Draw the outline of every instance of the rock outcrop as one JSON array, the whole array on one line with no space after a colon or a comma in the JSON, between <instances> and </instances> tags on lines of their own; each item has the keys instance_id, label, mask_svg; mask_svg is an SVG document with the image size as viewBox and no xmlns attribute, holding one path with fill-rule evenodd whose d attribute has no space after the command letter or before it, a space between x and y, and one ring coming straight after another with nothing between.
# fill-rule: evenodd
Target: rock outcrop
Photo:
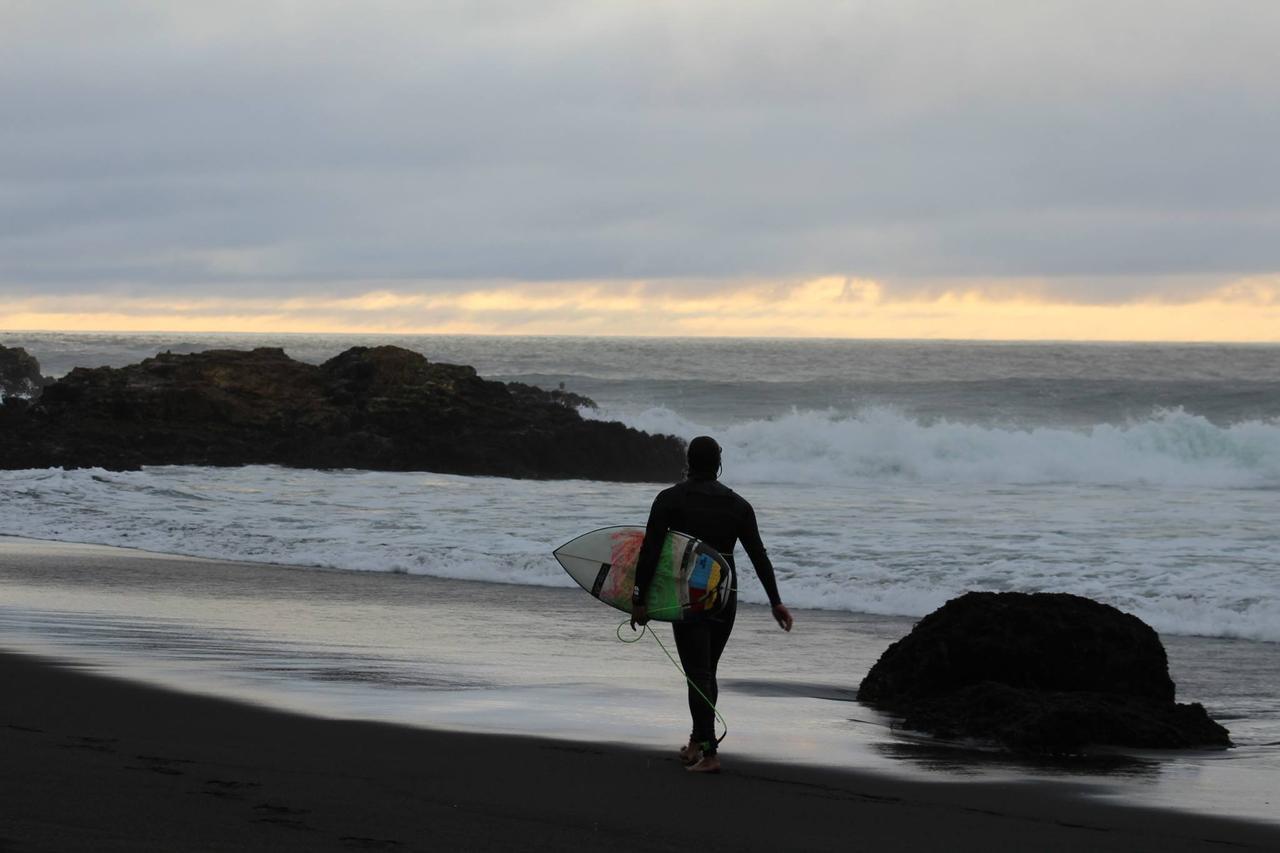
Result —
<instances>
[{"instance_id":1,"label":"rock outcrop","mask_svg":"<svg viewBox=\"0 0 1280 853\"><path fill-rule=\"evenodd\" d=\"M889 647L861 683L858 700L902 717L901 727L949 739L970 738L995 741L1014 750L1041 753L1076 753L1096 744L1148 748L1219 748L1231 746L1227 730L1209 718L1201 704L1175 704L1175 686L1169 675L1166 655L1157 633L1138 618L1089 599L1066 594L970 593L952 600L920 621L909 635Z\"/></svg>"},{"instance_id":2,"label":"rock outcrop","mask_svg":"<svg viewBox=\"0 0 1280 853\"><path fill-rule=\"evenodd\" d=\"M539 478L584 478L631 481L669 481L678 478L683 462L683 443L675 437L649 435L617 423L583 419L576 407L591 401L571 394L481 379L471 367L430 362L418 353L396 347L355 347L318 366L292 360L281 349L217 350L183 355L164 353L125 368L78 368L46 388L37 403L18 413L6 412L0 425L0 468L105 466L116 470L163 464L221 465L276 464L296 467L426 471Z\"/></svg>"},{"instance_id":3,"label":"rock outcrop","mask_svg":"<svg viewBox=\"0 0 1280 853\"><path fill-rule=\"evenodd\" d=\"M7 397L15 397L25 399L32 399L38 396L45 385L49 384L54 380L42 376L37 359L20 347L10 348L0 345L0 401Z\"/></svg>"}]
</instances>

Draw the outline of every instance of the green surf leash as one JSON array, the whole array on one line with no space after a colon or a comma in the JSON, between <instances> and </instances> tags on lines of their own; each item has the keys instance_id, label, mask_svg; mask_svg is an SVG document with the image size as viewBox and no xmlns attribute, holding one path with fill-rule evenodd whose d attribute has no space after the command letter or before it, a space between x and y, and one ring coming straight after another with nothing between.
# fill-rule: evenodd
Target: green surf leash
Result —
<instances>
[{"instance_id":1,"label":"green surf leash","mask_svg":"<svg viewBox=\"0 0 1280 853\"><path fill-rule=\"evenodd\" d=\"M654 631L647 624L641 625L641 630L637 635L629 639L624 636L622 630L630 625L630 619L621 621L616 630L617 639L626 644L633 644L641 641L646 632L652 637L675 668L686 680L689 685L708 705L711 709L723 728L723 733L714 740L718 746L727 736L729 728L726 720L716 706L687 674L683 668ZM669 610L680 610L683 605L676 605L672 607L661 608L651 612L658 613Z\"/></svg>"}]
</instances>

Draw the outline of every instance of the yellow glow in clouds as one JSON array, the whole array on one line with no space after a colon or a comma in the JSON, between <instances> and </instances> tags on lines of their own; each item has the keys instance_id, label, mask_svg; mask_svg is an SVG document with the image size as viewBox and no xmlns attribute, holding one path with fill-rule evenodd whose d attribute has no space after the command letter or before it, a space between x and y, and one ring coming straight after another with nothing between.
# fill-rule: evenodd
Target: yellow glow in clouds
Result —
<instances>
[{"instance_id":1,"label":"yellow glow in clouds","mask_svg":"<svg viewBox=\"0 0 1280 853\"><path fill-rule=\"evenodd\" d=\"M1280 342L1280 276L1236 280L1193 300L1177 302L1149 299L1109 304L1084 304L1034 296L1040 288L1033 282L950 285L912 296L892 296L878 281L830 276L791 284L753 282L698 284L627 282L500 283L443 293L400 284L348 297L161 298L89 296L32 297L8 301L0 311L0 330L435 333L675 336L706 337L735 336L934 339Z\"/></svg>"}]
</instances>

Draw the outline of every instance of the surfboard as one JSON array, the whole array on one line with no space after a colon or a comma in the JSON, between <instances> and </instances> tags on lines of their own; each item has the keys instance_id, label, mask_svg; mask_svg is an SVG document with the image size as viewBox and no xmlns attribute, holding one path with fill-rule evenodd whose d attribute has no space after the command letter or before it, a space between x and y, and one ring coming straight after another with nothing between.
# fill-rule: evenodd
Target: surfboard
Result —
<instances>
[{"instance_id":1,"label":"surfboard","mask_svg":"<svg viewBox=\"0 0 1280 853\"><path fill-rule=\"evenodd\" d=\"M656 620L678 622L700 615L718 613L729 602L733 573L726 559L715 549L688 535L672 531L665 538L653 580L648 589L646 602L650 617ZM590 531L560 546L553 553L567 573L585 590L598 599L626 613L630 613L636 566L646 529L638 526L613 526Z\"/></svg>"}]
</instances>

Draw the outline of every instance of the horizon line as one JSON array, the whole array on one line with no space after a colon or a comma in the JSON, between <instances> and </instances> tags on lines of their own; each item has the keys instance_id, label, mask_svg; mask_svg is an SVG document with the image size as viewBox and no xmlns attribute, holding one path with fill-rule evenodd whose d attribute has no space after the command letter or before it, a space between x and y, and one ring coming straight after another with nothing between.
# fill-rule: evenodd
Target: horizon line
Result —
<instances>
[{"instance_id":1,"label":"horizon line","mask_svg":"<svg viewBox=\"0 0 1280 853\"><path fill-rule=\"evenodd\" d=\"M1045 344L1160 346L1165 345L1204 346L1280 346L1280 336L1270 339L1229 340L1205 338L1165 339L1077 338L1025 338L858 336L728 335L597 334L526 332L468 332L379 330L357 331L314 330L308 331L266 331L206 329L198 330L157 329L94 329L72 330L53 328L27 328L23 329L0 329L0 335L38 334L87 335L233 335L263 337L279 336L288 337L319 336L350 337L378 337L537 338L554 339L650 340L693 341L763 341L879 343L996 344Z\"/></svg>"}]
</instances>

